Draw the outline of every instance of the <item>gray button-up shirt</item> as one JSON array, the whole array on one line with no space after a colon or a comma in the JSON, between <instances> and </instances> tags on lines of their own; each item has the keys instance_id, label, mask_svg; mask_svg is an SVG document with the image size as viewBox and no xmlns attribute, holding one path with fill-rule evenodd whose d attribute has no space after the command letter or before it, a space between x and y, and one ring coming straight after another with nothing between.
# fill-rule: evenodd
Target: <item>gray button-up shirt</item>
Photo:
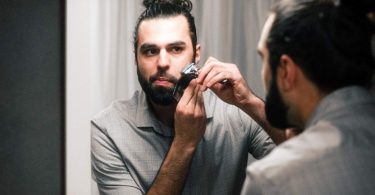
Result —
<instances>
[{"instance_id":1,"label":"gray button-up shirt","mask_svg":"<svg viewBox=\"0 0 375 195\"><path fill-rule=\"evenodd\" d=\"M163 161L173 139L174 130L163 126L155 117L148 105L143 92L136 92L132 99L128 101L116 101L92 120L92 137L91 144L93 176L97 183L101 194L144 194L152 184ZM234 106L224 103L211 92L206 92L204 96L205 106L207 117L207 124L205 133L195 153L184 189L182 194L239 194L244 180L247 163L248 153L252 154L255 158L260 158L266 155L274 146L268 135L246 114Z\"/></svg>"},{"instance_id":2,"label":"gray button-up shirt","mask_svg":"<svg viewBox=\"0 0 375 195\"><path fill-rule=\"evenodd\" d=\"M360 195L375 194L375 98L366 90L362 88L353 86L340 89L332 93L323 99L317 107L311 117L306 126L306 130L300 135L282 144L269 154L266 158L254 163L248 167L246 181L243 189L242 194L274 194L303 195L307 194L316 195L342 195L347 194Z\"/></svg>"}]
</instances>

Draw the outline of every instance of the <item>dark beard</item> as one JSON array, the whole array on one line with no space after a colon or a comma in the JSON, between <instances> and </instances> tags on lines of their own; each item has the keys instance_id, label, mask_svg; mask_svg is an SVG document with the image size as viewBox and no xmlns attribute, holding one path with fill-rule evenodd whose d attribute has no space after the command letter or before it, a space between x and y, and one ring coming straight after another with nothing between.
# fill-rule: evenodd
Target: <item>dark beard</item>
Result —
<instances>
[{"instance_id":1,"label":"dark beard","mask_svg":"<svg viewBox=\"0 0 375 195\"><path fill-rule=\"evenodd\" d=\"M137 70L138 80L142 88L146 95L146 97L156 104L165 106L170 105L174 103L176 103L176 101L173 96L173 93L174 87L171 88L159 87L152 86L153 81L154 81L159 77L161 76L166 77L170 79L169 81L175 84L176 86L177 80L178 79L171 75L169 75L165 72L158 72L150 77L149 81L146 80L144 76L140 73L139 68L137 68Z\"/></svg>"},{"instance_id":2,"label":"dark beard","mask_svg":"<svg viewBox=\"0 0 375 195\"><path fill-rule=\"evenodd\" d=\"M272 126L276 128L277 128L283 129L288 128L293 126L288 122L287 118L288 108L286 104L284 103L282 99L279 91L277 87L275 79L271 78L271 83L267 96L266 95L265 111L267 119Z\"/></svg>"}]
</instances>

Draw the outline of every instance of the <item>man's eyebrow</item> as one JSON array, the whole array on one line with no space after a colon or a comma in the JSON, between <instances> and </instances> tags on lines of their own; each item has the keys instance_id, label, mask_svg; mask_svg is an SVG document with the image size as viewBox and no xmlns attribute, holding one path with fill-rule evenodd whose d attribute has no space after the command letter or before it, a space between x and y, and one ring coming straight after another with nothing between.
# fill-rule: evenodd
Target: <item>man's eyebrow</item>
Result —
<instances>
[{"instance_id":1,"label":"man's eyebrow","mask_svg":"<svg viewBox=\"0 0 375 195\"><path fill-rule=\"evenodd\" d=\"M145 43L140 46L140 50L142 50L155 48L158 46L155 44L149 43ZM168 47L181 46L186 46L186 43L182 41L176 41L178 42L173 42L168 44Z\"/></svg>"},{"instance_id":2,"label":"man's eyebrow","mask_svg":"<svg viewBox=\"0 0 375 195\"><path fill-rule=\"evenodd\" d=\"M140 50L143 50L157 47L155 44L145 43L141 45Z\"/></svg>"},{"instance_id":3,"label":"man's eyebrow","mask_svg":"<svg viewBox=\"0 0 375 195\"><path fill-rule=\"evenodd\" d=\"M168 46L185 46L186 44L186 43L182 41L179 41L175 42L168 44Z\"/></svg>"}]
</instances>

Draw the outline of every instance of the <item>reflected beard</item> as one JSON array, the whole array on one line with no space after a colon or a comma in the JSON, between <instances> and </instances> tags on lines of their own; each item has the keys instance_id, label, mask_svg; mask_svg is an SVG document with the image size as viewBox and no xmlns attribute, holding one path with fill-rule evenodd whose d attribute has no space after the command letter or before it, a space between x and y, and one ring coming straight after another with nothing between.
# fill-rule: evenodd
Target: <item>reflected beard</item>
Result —
<instances>
[{"instance_id":1,"label":"reflected beard","mask_svg":"<svg viewBox=\"0 0 375 195\"><path fill-rule=\"evenodd\" d=\"M161 76L169 78L169 81L175 84L176 86L177 80L174 76L166 74L165 72L159 72L154 75L151 76L149 81L147 81L145 77L140 73L139 68L137 68L137 70L138 80L142 88L146 95L150 100L156 104L165 106L170 105L174 103L176 103L176 101L174 98L173 93L174 87L169 88L163 87L157 87L152 85L152 82L156 80L157 78Z\"/></svg>"},{"instance_id":2,"label":"reflected beard","mask_svg":"<svg viewBox=\"0 0 375 195\"><path fill-rule=\"evenodd\" d=\"M279 91L277 87L275 79L271 79L271 83L267 96L266 95L265 111L267 119L272 126L276 128L284 129L287 128L292 127L292 126L287 119L287 114L289 109L282 99Z\"/></svg>"}]
</instances>

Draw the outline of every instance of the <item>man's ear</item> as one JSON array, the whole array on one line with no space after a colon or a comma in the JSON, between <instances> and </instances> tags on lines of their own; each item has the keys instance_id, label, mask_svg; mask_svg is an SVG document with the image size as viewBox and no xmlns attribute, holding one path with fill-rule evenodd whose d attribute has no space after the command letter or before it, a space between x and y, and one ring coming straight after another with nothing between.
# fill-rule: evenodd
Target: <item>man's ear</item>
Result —
<instances>
[{"instance_id":1,"label":"man's ear","mask_svg":"<svg viewBox=\"0 0 375 195\"><path fill-rule=\"evenodd\" d=\"M298 66L290 56L283 54L280 58L280 64L277 69L277 75L280 90L287 91L288 91L294 88L296 83L297 75L297 69L299 68Z\"/></svg>"},{"instance_id":2,"label":"man's ear","mask_svg":"<svg viewBox=\"0 0 375 195\"><path fill-rule=\"evenodd\" d=\"M200 44L197 44L196 47L195 59L195 63L198 65L200 61L200 51L201 47Z\"/></svg>"}]
</instances>

